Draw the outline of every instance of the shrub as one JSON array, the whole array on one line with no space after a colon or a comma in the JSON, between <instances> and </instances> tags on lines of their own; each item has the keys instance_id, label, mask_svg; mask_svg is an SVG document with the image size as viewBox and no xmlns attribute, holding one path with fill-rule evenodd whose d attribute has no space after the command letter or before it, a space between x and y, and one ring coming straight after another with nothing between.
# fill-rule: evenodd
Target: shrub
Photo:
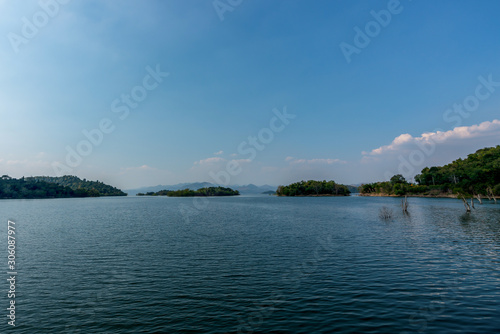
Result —
<instances>
[{"instance_id":1,"label":"shrub","mask_svg":"<svg viewBox=\"0 0 500 334\"><path fill-rule=\"evenodd\" d=\"M494 195L499 196L500 196L500 184L497 184L493 189L493 191Z\"/></svg>"}]
</instances>

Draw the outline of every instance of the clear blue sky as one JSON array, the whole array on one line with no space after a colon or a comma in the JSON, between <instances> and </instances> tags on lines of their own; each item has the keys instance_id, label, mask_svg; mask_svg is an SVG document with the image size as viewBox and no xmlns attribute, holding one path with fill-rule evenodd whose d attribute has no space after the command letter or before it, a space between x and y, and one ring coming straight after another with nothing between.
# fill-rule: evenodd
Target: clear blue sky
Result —
<instances>
[{"instance_id":1,"label":"clear blue sky","mask_svg":"<svg viewBox=\"0 0 500 334\"><path fill-rule=\"evenodd\" d=\"M500 43L499 1L487 1L346 1L244 0L238 5L229 5L227 0L213 0L143 1L28 1L0 0L0 169L11 176L56 175L54 161L68 167L72 175L105 181L122 188L196 181L214 181L210 175L222 175L230 169L233 173L228 180L231 184L281 184L307 179L332 179L343 184L381 180L399 171L409 178L428 165L444 164L483 147L500 143ZM109 119L113 130L96 137L91 152L72 167L67 164L68 148L77 151L78 144L87 139L81 131L96 129L103 119ZM140 101L124 119L122 96L133 92ZM276 111L283 112L294 115L284 127L277 120L270 140L268 129ZM260 134L266 139L251 162L249 137ZM151 90L141 89L148 68L170 73L156 81L151 76L145 81ZM466 102L470 111L445 110ZM346 44L358 50L345 57ZM377 23L372 11L379 13L382 24ZM360 37L356 26L366 35Z\"/></svg>"}]
</instances>

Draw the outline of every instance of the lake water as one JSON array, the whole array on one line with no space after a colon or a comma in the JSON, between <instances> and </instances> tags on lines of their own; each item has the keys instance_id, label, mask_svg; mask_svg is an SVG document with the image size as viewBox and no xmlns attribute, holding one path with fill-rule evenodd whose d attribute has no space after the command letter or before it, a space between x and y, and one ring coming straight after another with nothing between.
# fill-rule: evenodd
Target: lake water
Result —
<instances>
[{"instance_id":1,"label":"lake water","mask_svg":"<svg viewBox=\"0 0 500 334\"><path fill-rule=\"evenodd\" d=\"M137 197L40 200L0 200L4 278L7 278L7 219L16 221L17 264L15 333L420 333L492 333L500 331L500 205L484 204L467 216L460 200L409 198L409 216L402 215L399 199L351 197L333 198L277 198L272 196L216 198L194 203L192 198ZM3 311L0 332L7 333L8 282L3 278L0 307ZM384 221L377 216L382 205L394 210L394 219Z\"/></svg>"}]
</instances>

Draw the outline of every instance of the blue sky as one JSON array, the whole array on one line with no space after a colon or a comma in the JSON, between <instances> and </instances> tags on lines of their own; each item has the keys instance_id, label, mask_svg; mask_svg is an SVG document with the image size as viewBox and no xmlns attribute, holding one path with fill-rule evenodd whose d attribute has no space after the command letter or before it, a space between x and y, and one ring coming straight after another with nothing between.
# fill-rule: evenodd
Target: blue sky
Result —
<instances>
[{"instance_id":1,"label":"blue sky","mask_svg":"<svg viewBox=\"0 0 500 334\"><path fill-rule=\"evenodd\" d=\"M295 1L203 0L155 1L20 1L0 0L0 116L0 170L12 176L72 174L91 179L98 179L123 188L196 181L214 181L212 174L231 184L283 184L305 179L331 179L343 183L359 183L386 179L388 175L401 172L410 178L426 166L445 164L483 147L500 144L500 76L499 3L495 1ZM108 132L90 142L81 131L97 129L103 120L109 120ZM126 106L121 95L135 95L138 101L126 116L115 108ZM280 131L270 130L270 122L285 111L292 116L285 123L274 122ZM71 149L78 154L78 146L84 152L72 167L66 159ZM249 136L257 138L259 148L251 161ZM149 72L157 70L166 74L155 81ZM341 45L358 49L346 57ZM144 79L153 89L145 90Z\"/></svg>"}]
</instances>

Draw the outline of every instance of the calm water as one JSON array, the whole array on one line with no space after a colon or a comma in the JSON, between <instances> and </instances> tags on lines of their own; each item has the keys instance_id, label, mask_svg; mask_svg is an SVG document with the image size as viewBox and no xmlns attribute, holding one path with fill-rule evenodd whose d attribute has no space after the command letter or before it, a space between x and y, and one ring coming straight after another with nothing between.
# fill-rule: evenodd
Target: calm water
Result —
<instances>
[{"instance_id":1,"label":"calm water","mask_svg":"<svg viewBox=\"0 0 500 334\"><path fill-rule=\"evenodd\" d=\"M0 201L4 278L7 272L7 218L17 222L18 277L16 292L16 333L419 333L491 333L500 331L500 205L484 204L467 217L461 201L445 199L410 199L410 217L399 212L399 199L350 197L344 198L280 198L262 197L214 198L205 203L186 198L119 198ZM0 300L2 312L1 333L7 332L8 283L4 280ZM394 219L387 221L378 219L379 208L384 205L394 209Z\"/></svg>"}]
</instances>

